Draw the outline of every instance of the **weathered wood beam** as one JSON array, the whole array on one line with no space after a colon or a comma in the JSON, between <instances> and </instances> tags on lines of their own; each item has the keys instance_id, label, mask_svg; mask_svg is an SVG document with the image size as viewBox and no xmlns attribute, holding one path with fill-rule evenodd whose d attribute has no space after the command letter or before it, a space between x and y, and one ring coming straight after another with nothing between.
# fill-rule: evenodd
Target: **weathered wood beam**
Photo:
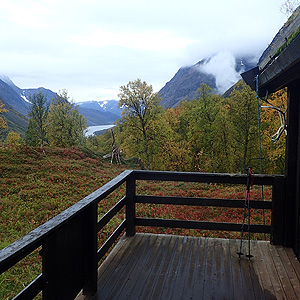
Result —
<instances>
[{"instance_id":1,"label":"weathered wood beam","mask_svg":"<svg viewBox=\"0 0 300 300\"><path fill-rule=\"evenodd\" d=\"M182 197L176 197L156 196L140 195L136 195L136 203L142 203L161 204L176 205L199 206L225 207L238 208L244 208L245 204L245 200L241 199L226 199L204 198ZM257 209L272 209L272 201L250 200L250 207Z\"/></svg>"}]
</instances>

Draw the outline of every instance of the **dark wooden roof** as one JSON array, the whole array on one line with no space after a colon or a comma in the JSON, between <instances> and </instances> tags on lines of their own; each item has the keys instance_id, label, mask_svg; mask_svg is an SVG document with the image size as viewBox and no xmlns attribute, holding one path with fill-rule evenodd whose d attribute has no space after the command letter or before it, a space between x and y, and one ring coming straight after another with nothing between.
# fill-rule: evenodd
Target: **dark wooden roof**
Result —
<instances>
[{"instance_id":1,"label":"dark wooden roof","mask_svg":"<svg viewBox=\"0 0 300 300\"><path fill-rule=\"evenodd\" d=\"M240 245L239 240L229 239L201 238L182 236L143 234L137 234L133 237L122 237L120 241L100 267L98 275L98 293L91 297L79 296L76 300L87 299L91 300L104 299L151 299L155 300L160 299L245 299L300 299L300 265L294 254L292 249L279 246L272 246L269 242L251 240L251 253L253 257L250 262L244 255L240 260L237 254ZM247 254L247 242L243 242L243 252Z\"/></svg>"},{"instance_id":2,"label":"dark wooden roof","mask_svg":"<svg viewBox=\"0 0 300 300\"><path fill-rule=\"evenodd\" d=\"M298 7L288 21L283 25L270 44L263 53L259 60L257 67L242 74L243 78L246 82L254 91L256 88L256 75L258 75L258 88L259 96L263 97L289 85L293 81L300 79L300 37L299 33L300 29L300 7Z\"/></svg>"},{"instance_id":3,"label":"dark wooden roof","mask_svg":"<svg viewBox=\"0 0 300 300\"><path fill-rule=\"evenodd\" d=\"M289 85L292 82L300 78L300 35L298 35L286 49L267 66L264 70L260 71L259 76L259 82L258 87L260 96L265 96L267 93L270 94Z\"/></svg>"}]
</instances>

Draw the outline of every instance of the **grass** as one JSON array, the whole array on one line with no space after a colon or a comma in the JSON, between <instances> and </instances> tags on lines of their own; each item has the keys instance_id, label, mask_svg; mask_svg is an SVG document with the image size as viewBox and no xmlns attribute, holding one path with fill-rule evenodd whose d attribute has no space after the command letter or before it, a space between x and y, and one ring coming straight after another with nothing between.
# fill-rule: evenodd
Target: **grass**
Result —
<instances>
[{"instance_id":1,"label":"grass","mask_svg":"<svg viewBox=\"0 0 300 300\"><path fill-rule=\"evenodd\" d=\"M17 147L0 147L0 208L1 212L0 227L0 249L7 246L91 193L125 170L125 166L112 165L106 162L96 153L82 149L75 148L71 149L45 148L44 152L39 148L34 148L22 145ZM245 188L236 186L192 183L146 181L137 183L137 193L142 194L193 197L230 198L245 199ZM190 207L186 206L139 204L137 208L137 216L176 219L188 219L240 223L242 219L242 210L207 207ZM0 299L10 299L41 273L41 260L39 249L0 276ZM217 232L211 232L196 230L185 230L162 228L146 228L139 227L136 231L201 236L230 237L234 238L239 237L239 233ZM125 189L122 185L109 197L100 202L98 209L99 218L125 194ZM99 247L124 218L125 211L121 211L98 235ZM262 224L263 220L261 210L252 210L252 221ZM255 187L251 192L251 199L261 199L261 190ZM268 201L271 197L271 190L265 190L265 196ZM270 225L270 214L266 212L265 217L266 223ZM253 235L253 238L262 239L263 236Z\"/></svg>"},{"instance_id":2,"label":"grass","mask_svg":"<svg viewBox=\"0 0 300 300\"><path fill-rule=\"evenodd\" d=\"M71 149L46 148L44 154L41 149L29 147L23 145L19 147L0 147L0 208L1 212L0 227L0 249L10 244L80 200L122 172L126 168L122 166L113 166L91 153L86 153L77 148ZM29 257L23 260L11 270L0 275L0 299L9 299L24 288L24 286L41 273L41 259L37 251ZM105 201L99 209L99 214L112 206L109 201Z\"/></svg>"}]
</instances>

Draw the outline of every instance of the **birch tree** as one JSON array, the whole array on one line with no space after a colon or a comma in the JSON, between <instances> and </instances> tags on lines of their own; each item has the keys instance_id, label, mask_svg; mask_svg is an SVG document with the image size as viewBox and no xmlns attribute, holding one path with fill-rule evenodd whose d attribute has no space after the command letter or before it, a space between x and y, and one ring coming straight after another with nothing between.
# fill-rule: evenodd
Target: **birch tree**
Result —
<instances>
[{"instance_id":1,"label":"birch tree","mask_svg":"<svg viewBox=\"0 0 300 300\"><path fill-rule=\"evenodd\" d=\"M159 105L160 101L160 97L154 92L152 86L147 84L145 81L141 81L141 79L138 79L134 81L129 81L129 83L120 87L119 100L119 106L124 108L121 119L121 123L126 123L127 126L140 133L141 137L140 139L136 134L135 136L136 142L143 150L146 159L147 169L150 169L149 146L149 130L156 116L160 109Z\"/></svg>"}]
</instances>

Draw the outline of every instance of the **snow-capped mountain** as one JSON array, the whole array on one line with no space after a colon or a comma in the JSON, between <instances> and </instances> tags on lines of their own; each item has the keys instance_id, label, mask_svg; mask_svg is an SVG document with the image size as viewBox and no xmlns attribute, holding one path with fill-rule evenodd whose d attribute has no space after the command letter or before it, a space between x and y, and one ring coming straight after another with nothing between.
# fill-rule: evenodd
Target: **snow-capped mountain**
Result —
<instances>
[{"instance_id":1,"label":"snow-capped mountain","mask_svg":"<svg viewBox=\"0 0 300 300\"><path fill-rule=\"evenodd\" d=\"M49 102L52 100L56 93L48 89L42 87L29 89L22 89L16 86L8 76L0 74L0 99L3 104L4 102L5 107L8 111L4 115L7 121L9 129L24 134L25 131L28 124L28 113L31 103L30 99L32 95L42 92ZM120 118L121 111L118 107L118 101L114 100L108 100L104 101L92 101L77 103L79 107L79 112L86 118L88 126L106 125L111 124Z\"/></svg>"},{"instance_id":2,"label":"snow-capped mountain","mask_svg":"<svg viewBox=\"0 0 300 300\"><path fill-rule=\"evenodd\" d=\"M121 115L122 109L118 107L119 102L116 100L102 100L98 101L94 100L95 101L90 101L80 102L76 104L79 105L80 108L88 108L90 109L102 111L109 112L120 117Z\"/></svg>"}]
</instances>

